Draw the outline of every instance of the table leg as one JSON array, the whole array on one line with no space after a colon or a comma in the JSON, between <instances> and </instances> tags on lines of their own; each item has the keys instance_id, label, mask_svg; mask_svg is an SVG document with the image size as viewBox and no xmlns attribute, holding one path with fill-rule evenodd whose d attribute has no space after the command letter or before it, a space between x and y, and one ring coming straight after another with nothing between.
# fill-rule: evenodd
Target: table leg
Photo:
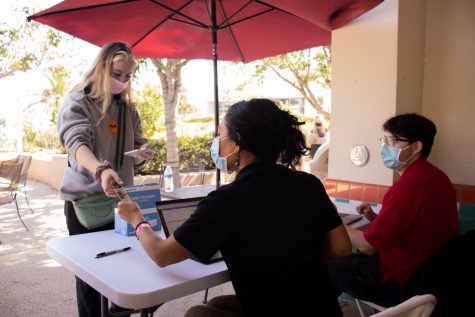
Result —
<instances>
[{"instance_id":1,"label":"table leg","mask_svg":"<svg viewBox=\"0 0 475 317\"><path fill-rule=\"evenodd\" d=\"M103 317L107 317L109 316L108 311L108 299L104 296L101 293L101 316Z\"/></svg>"},{"instance_id":2,"label":"table leg","mask_svg":"<svg viewBox=\"0 0 475 317\"><path fill-rule=\"evenodd\" d=\"M153 317L154 313L162 304L160 304L158 305L146 308L140 309L140 316L143 317Z\"/></svg>"},{"instance_id":3,"label":"table leg","mask_svg":"<svg viewBox=\"0 0 475 317\"><path fill-rule=\"evenodd\" d=\"M101 316L104 317L111 317L128 316L132 314L138 313L140 312L142 317L143 316L148 316L147 311L148 313L148 308L137 310L132 309L119 312L111 313L109 313L108 303L108 299L103 295L101 293ZM144 312L145 310L146 315L142 315L143 310Z\"/></svg>"}]
</instances>

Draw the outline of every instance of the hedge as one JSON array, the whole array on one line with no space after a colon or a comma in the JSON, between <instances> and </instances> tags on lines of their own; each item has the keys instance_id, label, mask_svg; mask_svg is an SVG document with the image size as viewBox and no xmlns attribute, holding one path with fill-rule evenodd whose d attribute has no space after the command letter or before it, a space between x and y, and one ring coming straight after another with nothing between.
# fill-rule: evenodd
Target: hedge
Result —
<instances>
[{"instance_id":1,"label":"hedge","mask_svg":"<svg viewBox=\"0 0 475 317\"><path fill-rule=\"evenodd\" d=\"M216 169L212 161L210 155L210 148L213 137L212 132L211 134L200 136L189 136L185 135L177 137L180 165L180 170L185 172L198 169L202 163L206 170ZM149 145L155 148L159 151L157 155L155 155L137 171L137 174L144 175L153 175L160 174L166 162L166 143L164 138L152 139L148 141Z\"/></svg>"}]
</instances>

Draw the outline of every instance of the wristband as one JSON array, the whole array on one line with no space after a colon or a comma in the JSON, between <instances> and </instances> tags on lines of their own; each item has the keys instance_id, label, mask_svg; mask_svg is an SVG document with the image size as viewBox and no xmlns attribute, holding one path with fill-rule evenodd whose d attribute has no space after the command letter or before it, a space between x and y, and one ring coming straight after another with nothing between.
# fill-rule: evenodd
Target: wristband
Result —
<instances>
[{"instance_id":1,"label":"wristband","mask_svg":"<svg viewBox=\"0 0 475 317\"><path fill-rule=\"evenodd\" d=\"M139 235L141 230L146 227L151 228L151 226L149 222L147 221L143 221L138 224L137 225L135 229L135 234L137 238L138 241L139 239Z\"/></svg>"},{"instance_id":2,"label":"wristband","mask_svg":"<svg viewBox=\"0 0 475 317\"><path fill-rule=\"evenodd\" d=\"M101 175L103 171L110 168L111 170L112 168L112 166L108 161L104 160L104 162L96 167L96 170L94 174L94 178L97 182L101 183Z\"/></svg>"}]
</instances>

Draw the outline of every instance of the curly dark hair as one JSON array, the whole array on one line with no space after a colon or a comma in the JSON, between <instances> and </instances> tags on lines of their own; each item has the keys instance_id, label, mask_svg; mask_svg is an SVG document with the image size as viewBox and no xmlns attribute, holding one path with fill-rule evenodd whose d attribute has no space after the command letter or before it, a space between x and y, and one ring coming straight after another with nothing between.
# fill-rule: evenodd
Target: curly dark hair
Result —
<instances>
[{"instance_id":1,"label":"curly dark hair","mask_svg":"<svg viewBox=\"0 0 475 317\"><path fill-rule=\"evenodd\" d=\"M232 105L225 116L224 123L227 127L229 132L228 135L234 141L243 149L253 153L257 159L279 162L288 167L293 167L297 166L302 155L307 155L305 137L298 127L304 124L304 122L299 121L298 118L288 112L281 109L272 101L267 99L252 99L248 101L241 101Z\"/></svg>"}]
</instances>

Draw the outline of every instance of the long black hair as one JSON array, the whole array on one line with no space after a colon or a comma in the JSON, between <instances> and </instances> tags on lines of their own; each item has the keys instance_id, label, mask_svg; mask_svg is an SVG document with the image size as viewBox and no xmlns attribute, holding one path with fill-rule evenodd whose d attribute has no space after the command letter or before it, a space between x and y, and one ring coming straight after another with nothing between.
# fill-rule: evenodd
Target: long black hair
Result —
<instances>
[{"instance_id":1,"label":"long black hair","mask_svg":"<svg viewBox=\"0 0 475 317\"><path fill-rule=\"evenodd\" d=\"M243 149L253 153L257 159L281 163L288 167L295 167L299 163L301 156L307 154L305 137L298 127L305 122L300 122L297 117L279 108L273 101L266 99L250 99L252 100L239 102L231 106L224 118L224 123L227 127L228 131L228 136L234 141Z\"/></svg>"}]
</instances>

